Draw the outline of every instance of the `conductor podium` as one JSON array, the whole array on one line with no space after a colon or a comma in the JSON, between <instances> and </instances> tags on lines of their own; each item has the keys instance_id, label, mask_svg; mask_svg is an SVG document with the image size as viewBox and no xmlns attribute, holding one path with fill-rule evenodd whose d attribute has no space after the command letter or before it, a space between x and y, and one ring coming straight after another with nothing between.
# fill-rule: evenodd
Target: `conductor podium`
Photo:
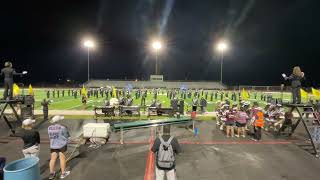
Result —
<instances>
[{"instance_id":1,"label":"conductor podium","mask_svg":"<svg viewBox=\"0 0 320 180\"><path fill-rule=\"evenodd\" d=\"M21 96L16 99L6 100L0 100L0 112L1 110L0 116L0 120L2 120L3 119L13 134L15 133L15 128L13 125L13 124L17 124L17 126L20 126L22 122L21 119L29 118L33 117L34 99L34 97L32 96ZM5 114L5 110L9 107L12 110L13 116L15 120L16 121L9 121L7 115ZM18 105L19 103L21 110L21 116L19 116L14 106Z\"/></svg>"},{"instance_id":2,"label":"conductor podium","mask_svg":"<svg viewBox=\"0 0 320 180\"><path fill-rule=\"evenodd\" d=\"M290 132L289 131L289 136L290 136L295 133L297 128L301 121L302 123L305 131L307 135L307 139L306 144L300 145L302 147L306 150L313 154L318 158L319 158L320 152L320 121L319 117L318 112L315 112L313 106L309 104L282 104L290 111L294 114L299 116L293 118L292 122L288 122L291 120L285 119L285 120L283 124L283 127L279 129L278 134L279 135L284 133L284 129L288 128Z\"/></svg>"}]
</instances>

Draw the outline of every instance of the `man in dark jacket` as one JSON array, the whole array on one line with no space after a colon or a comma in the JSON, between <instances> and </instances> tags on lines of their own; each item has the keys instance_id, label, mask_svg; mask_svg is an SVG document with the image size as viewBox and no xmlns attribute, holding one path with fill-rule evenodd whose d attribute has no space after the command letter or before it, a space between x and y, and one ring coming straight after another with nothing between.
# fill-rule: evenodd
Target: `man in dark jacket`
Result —
<instances>
[{"instance_id":1,"label":"man in dark jacket","mask_svg":"<svg viewBox=\"0 0 320 180\"><path fill-rule=\"evenodd\" d=\"M164 168L159 165L159 160L158 162L159 156L158 158L159 153L160 145L162 145L161 141L161 137L163 141L166 142L170 141L174 155L177 154L181 153L181 148L176 138L172 136L170 136L170 125L166 125L163 129L163 135L156 138L151 150L152 152L156 153L156 180L164 180L165 175L167 178L167 180L176 180L176 172L175 167L176 163L174 161L172 166L168 168Z\"/></svg>"},{"instance_id":2,"label":"man in dark jacket","mask_svg":"<svg viewBox=\"0 0 320 180\"><path fill-rule=\"evenodd\" d=\"M48 107L50 103L51 102L45 99L43 99L43 102L42 100L41 104L43 107L43 112L44 120L48 120Z\"/></svg>"}]
</instances>

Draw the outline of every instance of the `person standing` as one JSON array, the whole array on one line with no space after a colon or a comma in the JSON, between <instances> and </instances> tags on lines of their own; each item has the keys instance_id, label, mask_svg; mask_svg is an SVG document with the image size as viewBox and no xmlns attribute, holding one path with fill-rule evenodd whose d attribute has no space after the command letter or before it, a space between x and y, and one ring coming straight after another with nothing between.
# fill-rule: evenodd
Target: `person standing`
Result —
<instances>
[{"instance_id":1,"label":"person standing","mask_svg":"<svg viewBox=\"0 0 320 180\"><path fill-rule=\"evenodd\" d=\"M50 103L51 102L45 99L43 99L43 102L42 100L41 104L43 107L43 112L44 120L48 120L48 107Z\"/></svg>"},{"instance_id":2,"label":"person standing","mask_svg":"<svg viewBox=\"0 0 320 180\"><path fill-rule=\"evenodd\" d=\"M47 99L51 98L50 97L50 90L47 90Z\"/></svg>"},{"instance_id":3,"label":"person standing","mask_svg":"<svg viewBox=\"0 0 320 180\"><path fill-rule=\"evenodd\" d=\"M163 135L156 138L154 143L151 149L152 152L156 153L155 157L156 159L156 180L164 180L166 175L167 180L175 180L177 179L176 174L176 170L175 168L176 164L175 159L175 155L181 153L181 148L179 144L177 139L173 136L170 135L170 125L166 125L163 129Z\"/></svg>"},{"instance_id":4,"label":"person standing","mask_svg":"<svg viewBox=\"0 0 320 180\"><path fill-rule=\"evenodd\" d=\"M256 109L257 111L255 115L254 116L254 123L253 121L254 129L254 136L253 140L256 141L260 141L262 136L261 131L264 125L264 116L263 109L261 107L257 107Z\"/></svg>"},{"instance_id":5,"label":"person standing","mask_svg":"<svg viewBox=\"0 0 320 180\"><path fill-rule=\"evenodd\" d=\"M5 62L5 67L1 69L1 73L0 75L4 75L4 90L3 97L6 101L9 97L9 99L12 99L13 95L13 76L16 75L23 75L28 73L25 71L24 71L21 73L17 73L12 67L12 63L10 62Z\"/></svg>"},{"instance_id":6,"label":"person standing","mask_svg":"<svg viewBox=\"0 0 320 180\"><path fill-rule=\"evenodd\" d=\"M245 134L246 134L245 128L247 123L247 120L249 117L245 111L243 107L240 107L240 111L237 112L236 117L237 134L238 135L234 135L239 138L242 133L242 137L245 138Z\"/></svg>"},{"instance_id":7,"label":"person standing","mask_svg":"<svg viewBox=\"0 0 320 180\"><path fill-rule=\"evenodd\" d=\"M22 152L23 152L25 158L32 157L38 157L40 149L40 135L38 131L33 129L33 126L35 122L35 120L29 119L25 119L22 123L22 130L14 135L21 137L22 141L23 139L24 144Z\"/></svg>"},{"instance_id":8,"label":"person standing","mask_svg":"<svg viewBox=\"0 0 320 180\"><path fill-rule=\"evenodd\" d=\"M226 132L227 138L232 137L233 139L234 135L234 130L235 120L235 116L237 112L236 113L237 109L235 106L235 108L231 108L227 113L226 111L226 119L225 123L226 127Z\"/></svg>"},{"instance_id":9,"label":"person standing","mask_svg":"<svg viewBox=\"0 0 320 180\"><path fill-rule=\"evenodd\" d=\"M54 179L56 175L55 171L54 170L55 164L58 157L59 156L61 172L60 179L63 179L70 174L70 171L66 171L66 159L65 154L67 150L67 146L70 135L67 127L58 123L65 118L62 116L57 115L52 118L51 123L54 123L48 127L48 132L50 143L51 158L49 164L50 172L49 179Z\"/></svg>"},{"instance_id":10,"label":"person standing","mask_svg":"<svg viewBox=\"0 0 320 180\"><path fill-rule=\"evenodd\" d=\"M301 81L305 78L304 76L304 72L302 72L299 66L294 66L292 74L288 77L287 78L286 74L282 74L282 75L285 80L289 80L291 81L292 95L292 102L295 104L300 104L301 102L301 95L300 91L301 87Z\"/></svg>"}]
</instances>

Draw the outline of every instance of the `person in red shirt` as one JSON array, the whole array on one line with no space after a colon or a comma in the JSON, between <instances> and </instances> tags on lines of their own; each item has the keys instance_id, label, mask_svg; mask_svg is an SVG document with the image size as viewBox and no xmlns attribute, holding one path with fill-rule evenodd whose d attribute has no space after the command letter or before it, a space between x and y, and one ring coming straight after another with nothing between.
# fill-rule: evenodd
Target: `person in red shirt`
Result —
<instances>
[{"instance_id":1,"label":"person in red shirt","mask_svg":"<svg viewBox=\"0 0 320 180\"><path fill-rule=\"evenodd\" d=\"M247 123L247 119L249 118L246 112L245 112L243 107L242 107L239 109L241 110L236 113L236 125L238 129L237 131L237 135L234 136L239 137L240 137L240 134L242 134L242 137L245 138L245 128Z\"/></svg>"},{"instance_id":2,"label":"person in red shirt","mask_svg":"<svg viewBox=\"0 0 320 180\"><path fill-rule=\"evenodd\" d=\"M226 119L225 123L226 127L226 131L227 137L234 137L234 131L235 119L235 115L237 111L237 110L236 106L235 108L229 110L226 114Z\"/></svg>"}]
</instances>

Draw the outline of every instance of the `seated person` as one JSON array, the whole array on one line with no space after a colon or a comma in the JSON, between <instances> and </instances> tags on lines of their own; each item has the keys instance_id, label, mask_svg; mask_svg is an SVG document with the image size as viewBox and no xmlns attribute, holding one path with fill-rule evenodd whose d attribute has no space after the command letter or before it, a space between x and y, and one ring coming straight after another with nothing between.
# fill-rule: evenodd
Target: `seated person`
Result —
<instances>
[{"instance_id":1,"label":"seated person","mask_svg":"<svg viewBox=\"0 0 320 180\"><path fill-rule=\"evenodd\" d=\"M122 97L120 97L119 100L119 105L120 105L124 106L125 104L125 99Z\"/></svg>"},{"instance_id":2,"label":"seated person","mask_svg":"<svg viewBox=\"0 0 320 180\"><path fill-rule=\"evenodd\" d=\"M126 105L128 106L132 106L133 102L133 99L132 98L128 98L127 101Z\"/></svg>"},{"instance_id":3,"label":"seated person","mask_svg":"<svg viewBox=\"0 0 320 180\"><path fill-rule=\"evenodd\" d=\"M156 107L156 100L154 98L151 102L150 108L151 107Z\"/></svg>"},{"instance_id":4,"label":"seated person","mask_svg":"<svg viewBox=\"0 0 320 180\"><path fill-rule=\"evenodd\" d=\"M283 124L280 124L281 127L280 128L277 134L278 135L280 135L281 132L285 132L283 131L287 128L291 128L291 131L289 135L291 135L292 131L293 121L292 123L293 118L293 114L292 111L287 111L289 112L285 112L284 116L284 120Z\"/></svg>"}]
</instances>

